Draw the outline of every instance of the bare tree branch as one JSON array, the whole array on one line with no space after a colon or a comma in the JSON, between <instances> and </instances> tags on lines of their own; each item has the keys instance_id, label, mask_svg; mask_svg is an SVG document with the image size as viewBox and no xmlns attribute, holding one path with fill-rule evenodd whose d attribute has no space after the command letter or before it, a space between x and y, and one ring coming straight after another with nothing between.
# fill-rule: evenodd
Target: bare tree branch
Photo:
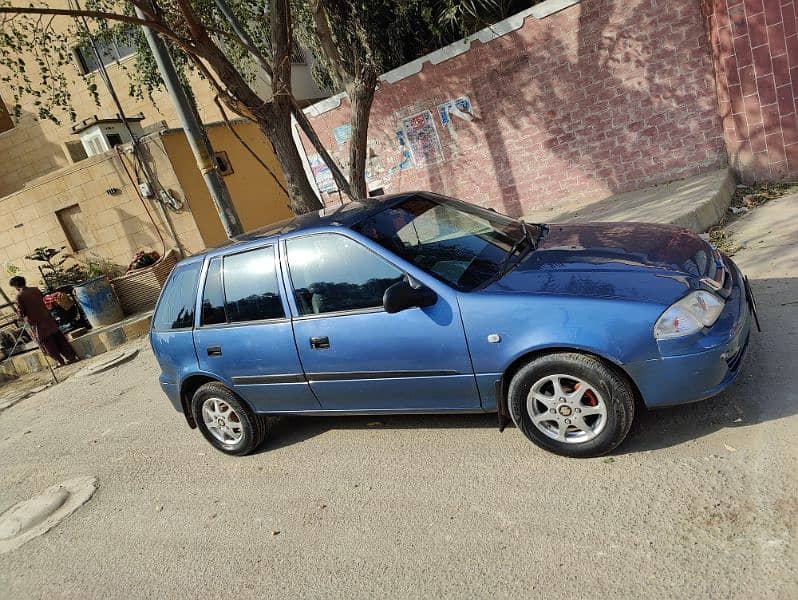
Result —
<instances>
[{"instance_id":1,"label":"bare tree branch","mask_svg":"<svg viewBox=\"0 0 798 600\"><path fill-rule=\"evenodd\" d=\"M196 16L188 1L186 0L177 0L177 5L185 20L192 38L196 39L201 37L205 33L202 27L197 21Z\"/></svg>"},{"instance_id":2,"label":"bare tree branch","mask_svg":"<svg viewBox=\"0 0 798 600\"><path fill-rule=\"evenodd\" d=\"M219 110L225 124L232 134L250 154L268 173L274 180L281 189L285 192L287 197L291 197L288 191L272 170L240 135L235 129L229 120L226 112L223 107L218 95L213 99L219 109ZM290 209L290 205L285 205Z\"/></svg>"},{"instance_id":3,"label":"bare tree branch","mask_svg":"<svg viewBox=\"0 0 798 600\"><path fill-rule=\"evenodd\" d=\"M319 138L312 125L303 110L292 95L291 98L292 107L292 112L303 132L327 165L340 191L354 200L354 196L349 182L342 173L338 165L331 156Z\"/></svg>"},{"instance_id":4,"label":"bare tree branch","mask_svg":"<svg viewBox=\"0 0 798 600\"><path fill-rule=\"evenodd\" d=\"M176 37L174 33L156 20L145 20L135 17L122 14L100 11L50 8L28 7L0 6L0 14L15 15L27 14L28 15L45 15L64 16L73 18L84 17L99 20L106 20L122 22L142 26L146 26L171 39Z\"/></svg>"},{"instance_id":5,"label":"bare tree branch","mask_svg":"<svg viewBox=\"0 0 798 600\"><path fill-rule=\"evenodd\" d=\"M314 21L315 31L326 56L329 60L338 79L338 83L343 86L347 84L351 78L344 64L333 36L330 24L325 8L320 0L310 0L310 6Z\"/></svg>"}]
</instances>

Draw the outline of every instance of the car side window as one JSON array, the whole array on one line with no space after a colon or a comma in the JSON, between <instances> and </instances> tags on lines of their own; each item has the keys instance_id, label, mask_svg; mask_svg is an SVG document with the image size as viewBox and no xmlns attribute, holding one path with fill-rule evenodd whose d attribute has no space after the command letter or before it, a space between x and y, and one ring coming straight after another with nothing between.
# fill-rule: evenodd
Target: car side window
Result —
<instances>
[{"instance_id":1,"label":"car side window","mask_svg":"<svg viewBox=\"0 0 798 600\"><path fill-rule=\"evenodd\" d=\"M381 307L383 295L388 287L402 280L404 273L367 248L345 236L334 234L318 234L286 241L287 256L294 293L300 315L310 315Z\"/></svg>"},{"instance_id":2,"label":"car side window","mask_svg":"<svg viewBox=\"0 0 798 600\"><path fill-rule=\"evenodd\" d=\"M222 273L227 317L231 323L280 318L284 318L285 314L279 291L273 246L225 256L223 260Z\"/></svg>"},{"instance_id":3,"label":"car side window","mask_svg":"<svg viewBox=\"0 0 798 600\"><path fill-rule=\"evenodd\" d=\"M195 309L196 293L201 261L181 267L177 267L170 277L158 305L153 321L153 329L160 331L193 327Z\"/></svg>"},{"instance_id":4,"label":"car side window","mask_svg":"<svg viewBox=\"0 0 798 600\"><path fill-rule=\"evenodd\" d=\"M221 274L222 259L217 257L211 260L208 268L203 293L201 309L201 325L210 325L226 323L227 319L225 308L224 290L222 285Z\"/></svg>"}]
</instances>

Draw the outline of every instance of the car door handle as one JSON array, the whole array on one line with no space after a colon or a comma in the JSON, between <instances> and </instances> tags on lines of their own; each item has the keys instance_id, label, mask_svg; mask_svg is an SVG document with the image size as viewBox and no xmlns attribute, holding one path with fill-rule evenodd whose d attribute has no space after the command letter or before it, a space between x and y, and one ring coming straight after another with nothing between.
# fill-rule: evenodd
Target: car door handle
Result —
<instances>
[{"instance_id":1,"label":"car door handle","mask_svg":"<svg viewBox=\"0 0 798 600\"><path fill-rule=\"evenodd\" d=\"M321 337L310 337L310 345L312 349L325 349L330 347L330 343L328 337L325 336Z\"/></svg>"},{"instance_id":2,"label":"car door handle","mask_svg":"<svg viewBox=\"0 0 798 600\"><path fill-rule=\"evenodd\" d=\"M222 351L221 346L210 346L206 348L207 354L209 356L220 356L222 355Z\"/></svg>"}]
</instances>

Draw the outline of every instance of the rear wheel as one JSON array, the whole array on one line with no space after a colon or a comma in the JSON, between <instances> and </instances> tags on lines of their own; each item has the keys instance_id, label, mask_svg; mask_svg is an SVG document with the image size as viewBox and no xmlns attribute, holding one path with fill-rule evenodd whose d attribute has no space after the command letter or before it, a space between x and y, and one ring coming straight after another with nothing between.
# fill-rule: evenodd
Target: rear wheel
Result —
<instances>
[{"instance_id":1,"label":"rear wheel","mask_svg":"<svg viewBox=\"0 0 798 600\"><path fill-rule=\"evenodd\" d=\"M595 357L574 353L555 353L534 359L519 370L511 380L508 391L508 408L515 424L534 444L557 454L573 457L599 456L610 451L623 441L629 431L634 415L634 395L629 383L611 368Z\"/></svg>"},{"instance_id":2,"label":"rear wheel","mask_svg":"<svg viewBox=\"0 0 798 600\"><path fill-rule=\"evenodd\" d=\"M266 424L263 418L251 412L242 400L224 385L214 382L202 385L195 393L192 399L192 411L195 421L203 435L215 448L228 454L241 456L252 452L262 444L266 436Z\"/></svg>"}]
</instances>

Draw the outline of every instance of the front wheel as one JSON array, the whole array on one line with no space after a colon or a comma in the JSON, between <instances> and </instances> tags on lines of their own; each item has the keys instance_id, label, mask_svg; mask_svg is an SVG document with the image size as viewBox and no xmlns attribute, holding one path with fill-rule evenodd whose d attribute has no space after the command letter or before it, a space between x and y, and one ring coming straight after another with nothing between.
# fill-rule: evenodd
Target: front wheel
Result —
<instances>
[{"instance_id":1,"label":"front wheel","mask_svg":"<svg viewBox=\"0 0 798 600\"><path fill-rule=\"evenodd\" d=\"M531 442L556 454L572 457L591 457L606 454L622 442L630 429L634 415L634 394L628 382L598 358L575 353L556 353L542 356L532 360L518 371L511 380L508 389L508 408L515 424Z\"/></svg>"},{"instance_id":2,"label":"front wheel","mask_svg":"<svg viewBox=\"0 0 798 600\"><path fill-rule=\"evenodd\" d=\"M239 456L251 453L262 444L266 436L266 424L264 418L252 413L241 399L224 385L214 382L202 385L194 394L191 405L193 416L203 436L216 448L225 453Z\"/></svg>"}]
</instances>

